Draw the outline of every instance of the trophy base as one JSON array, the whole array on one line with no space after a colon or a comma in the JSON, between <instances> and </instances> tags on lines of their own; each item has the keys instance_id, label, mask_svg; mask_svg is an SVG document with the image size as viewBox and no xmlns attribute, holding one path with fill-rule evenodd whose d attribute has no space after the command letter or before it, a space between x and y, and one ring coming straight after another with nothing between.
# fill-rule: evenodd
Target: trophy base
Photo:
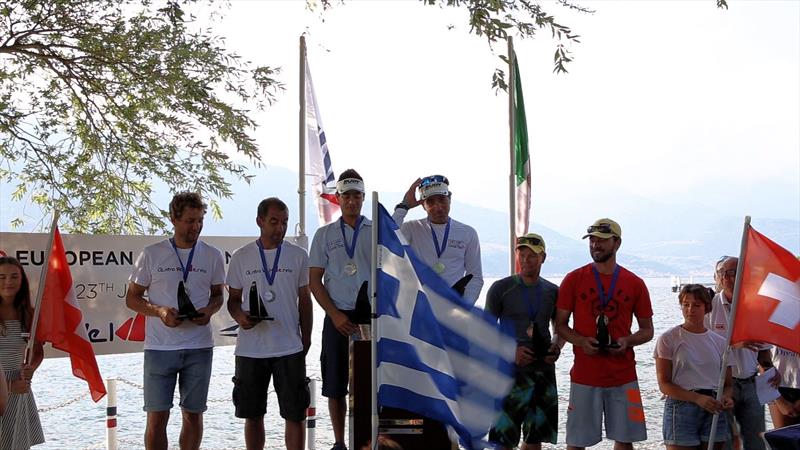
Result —
<instances>
[{"instance_id":1,"label":"trophy base","mask_svg":"<svg viewBox=\"0 0 800 450\"><path fill-rule=\"evenodd\" d=\"M192 319L202 317L204 316L204 313L192 312L193 313L188 313L180 314L180 312L177 316L177 319L181 320L188 319Z\"/></svg>"},{"instance_id":2,"label":"trophy base","mask_svg":"<svg viewBox=\"0 0 800 450\"><path fill-rule=\"evenodd\" d=\"M253 322L268 321L274 320L274 318L270 316L266 315L261 316L259 315L248 315L248 319Z\"/></svg>"}]
</instances>

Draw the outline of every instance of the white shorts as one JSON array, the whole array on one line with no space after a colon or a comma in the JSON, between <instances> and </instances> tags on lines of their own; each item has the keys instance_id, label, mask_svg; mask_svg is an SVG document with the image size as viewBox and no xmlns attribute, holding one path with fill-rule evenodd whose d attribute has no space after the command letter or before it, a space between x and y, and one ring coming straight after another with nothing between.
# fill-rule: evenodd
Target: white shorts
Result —
<instances>
[{"instance_id":1,"label":"white shorts","mask_svg":"<svg viewBox=\"0 0 800 450\"><path fill-rule=\"evenodd\" d=\"M568 446L589 447L599 443L602 439L602 427L604 421L607 438L618 442L627 443L642 441L647 439L644 411L637 380L621 386L611 387L597 387L571 383L569 404L567 410L566 442Z\"/></svg>"}]
</instances>

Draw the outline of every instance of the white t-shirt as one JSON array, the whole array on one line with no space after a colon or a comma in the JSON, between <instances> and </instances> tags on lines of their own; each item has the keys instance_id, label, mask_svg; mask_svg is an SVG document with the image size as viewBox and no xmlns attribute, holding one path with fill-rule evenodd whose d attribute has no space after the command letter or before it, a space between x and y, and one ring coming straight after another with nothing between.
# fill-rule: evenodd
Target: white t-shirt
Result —
<instances>
[{"instance_id":1,"label":"white t-shirt","mask_svg":"<svg viewBox=\"0 0 800 450\"><path fill-rule=\"evenodd\" d=\"M451 286L467 274L472 274L473 278L466 287L463 298L473 303L478 299L484 282L482 272L480 245L477 233L472 227L450 218L450 228L446 246L441 256L438 256L431 229L436 233L440 249L443 244L446 224L433 224L427 218L404 222L406 210L399 208L394 211L393 217L407 241L417 255L426 265L433 267L438 261L445 265L444 272L439 276Z\"/></svg>"},{"instance_id":2,"label":"white t-shirt","mask_svg":"<svg viewBox=\"0 0 800 450\"><path fill-rule=\"evenodd\" d=\"M153 304L178 308L177 299L178 283L183 280L181 261L186 266L191 249L177 249L180 261L169 239L146 247L138 257L129 281L147 288L148 301ZM146 325L144 350L173 350L207 348L213 347L211 323L201 326L186 319L180 326L172 328L166 326L159 317L146 316ZM186 291L196 309L207 306L210 298L211 286L224 284L225 278L223 254L216 248L201 241L197 241L188 277L185 283Z\"/></svg>"},{"instance_id":3,"label":"white t-shirt","mask_svg":"<svg viewBox=\"0 0 800 450\"><path fill-rule=\"evenodd\" d=\"M313 238L309 258L309 267L324 268L323 283L335 306L341 310L354 310L357 296L362 283L370 279L371 263L371 242L372 224L369 219L364 218L360 224L358 237L355 244L353 260L348 256L345 245L353 246L354 229L345 223L344 230L345 241L342 235L341 218L336 221L322 227L318 228ZM352 261L356 267L356 274L348 275L346 271L346 265Z\"/></svg>"},{"instance_id":4,"label":"white t-shirt","mask_svg":"<svg viewBox=\"0 0 800 450\"><path fill-rule=\"evenodd\" d=\"M800 388L800 356L796 353L780 347L775 347L773 350L773 363L779 373L781 373L782 377L780 387L796 388Z\"/></svg>"},{"instance_id":5,"label":"white t-shirt","mask_svg":"<svg viewBox=\"0 0 800 450\"><path fill-rule=\"evenodd\" d=\"M731 304L724 296L723 292L716 294L712 301L712 311L706 315L705 322L706 328L727 339L727 334ZM758 370L757 352L746 348L731 348L729 357L733 364L732 374L734 378L748 378L756 374ZM772 347L768 345L758 347L762 350L766 350Z\"/></svg>"},{"instance_id":6,"label":"white t-shirt","mask_svg":"<svg viewBox=\"0 0 800 450\"><path fill-rule=\"evenodd\" d=\"M679 326L675 326L658 337L653 357L672 361L672 382L687 390L704 389L716 390L719 378L722 356L726 346L725 339L708 330L702 333L692 333ZM729 360L728 365L733 365Z\"/></svg>"},{"instance_id":7,"label":"white t-shirt","mask_svg":"<svg viewBox=\"0 0 800 450\"><path fill-rule=\"evenodd\" d=\"M268 314L275 319L262 321L249 330L239 329L235 351L235 355L253 358L278 357L297 353L303 350L299 324L298 289L308 285L308 256L304 249L285 241L281 245L281 251L277 272L270 287L262 268L262 261L255 241L236 250L231 258L227 276L227 284L234 289L242 289L242 310L249 312L249 294L252 283L256 283L257 289ZM271 272L278 249L265 249L264 253L267 269ZM274 292L273 300L268 301L267 291Z\"/></svg>"}]
</instances>

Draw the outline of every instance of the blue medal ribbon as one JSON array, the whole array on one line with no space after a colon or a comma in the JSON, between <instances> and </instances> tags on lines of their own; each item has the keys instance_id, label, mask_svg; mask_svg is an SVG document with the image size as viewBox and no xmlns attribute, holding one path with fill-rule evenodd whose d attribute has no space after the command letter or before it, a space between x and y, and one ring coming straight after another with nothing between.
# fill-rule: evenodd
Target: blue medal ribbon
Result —
<instances>
[{"instance_id":1,"label":"blue medal ribbon","mask_svg":"<svg viewBox=\"0 0 800 450\"><path fill-rule=\"evenodd\" d=\"M186 282L188 278L188 275L191 269L191 265L193 258L194 252L196 247L197 241L192 245L190 252L188 257L186 266L185 267L178 252L176 244L174 238L170 238L169 240L173 248L181 266L182 271L183 275L183 281Z\"/></svg>"},{"instance_id":2,"label":"blue medal ribbon","mask_svg":"<svg viewBox=\"0 0 800 450\"><path fill-rule=\"evenodd\" d=\"M450 230L451 220L448 218L444 233L442 245L440 248L439 242L432 223L429 222L431 229L432 238L434 243L437 255L437 258L441 258L442 254L443 254L447 247L448 239Z\"/></svg>"},{"instance_id":3,"label":"blue medal ribbon","mask_svg":"<svg viewBox=\"0 0 800 450\"><path fill-rule=\"evenodd\" d=\"M345 245L345 250L349 258L352 259L354 258L356 244L357 240L360 230L360 226L365 216L359 216L354 229L353 235L353 239L351 244L347 244L347 239L345 233L345 224L343 218L340 218L340 227L342 235L343 240Z\"/></svg>"},{"instance_id":4,"label":"blue medal ribbon","mask_svg":"<svg viewBox=\"0 0 800 450\"><path fill-rule=\"evenodd\" d=\"M606 307L610 301L613 297L617 280L619 275L620 270L620 266L616 264L612 277L609 291L607 293L604 289L601 280L600 275L593 263L592 268L593 274L597 285L598 295L600 299L601 304L601 308L604 312Z\"/></svg>"},{"instance_id":5,"label":"blue medal ribbon","mask_svg":"<svg viewBox=\"0 0 800 450\"><path fill-rule=\"evenodd\" d=\"M282 242L278 245L272 269L270 270L267 269L266 259L264 253L264 248L262 243L259 238L256 242L259 249L259 255L260 255L263 272L269 286L272 286L277 272L278 267L278 263L280 258L282 246Z\"/></svg>"},{"instance_id":6,"label":"blue medal ribbon","mask_svg":"<svg viewBox=\"0 0 800 450\"><path fill-rule=\"evenodd\" d=\"M534 297L532 302L529 295L530 291L529 286L525 284L525 283L520 276L520 280L524 289L526 302L528 307L530 320L533 323L535 320L541 306L541 299L542 285L541 280L538 281L534 289Z\"/></svg>"}]
</instances>

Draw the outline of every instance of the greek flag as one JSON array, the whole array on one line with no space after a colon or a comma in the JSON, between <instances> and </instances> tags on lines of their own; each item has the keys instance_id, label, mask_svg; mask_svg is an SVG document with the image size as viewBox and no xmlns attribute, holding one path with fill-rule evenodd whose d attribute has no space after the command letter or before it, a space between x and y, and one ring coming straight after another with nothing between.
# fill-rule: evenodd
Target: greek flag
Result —
<instances>
[{"instance_id":1,"label":"greek flag","mask_svg":"<svg viewBox=\"0 0 800 450\"><path fill-rule=\"evenodd\" d=\"M468 449L484 447L483 437L500 414L503 400L513 385L513 368L516 343L512 337L500 331L494 319L485 315L481 309L469 305L429 267L419 260L384 207L380 205L376 221L378 228L377 295L377 373L378 405L400 408L420 414L448 425L458 435L461 445Z\"/></svg>"}]
</instances>

